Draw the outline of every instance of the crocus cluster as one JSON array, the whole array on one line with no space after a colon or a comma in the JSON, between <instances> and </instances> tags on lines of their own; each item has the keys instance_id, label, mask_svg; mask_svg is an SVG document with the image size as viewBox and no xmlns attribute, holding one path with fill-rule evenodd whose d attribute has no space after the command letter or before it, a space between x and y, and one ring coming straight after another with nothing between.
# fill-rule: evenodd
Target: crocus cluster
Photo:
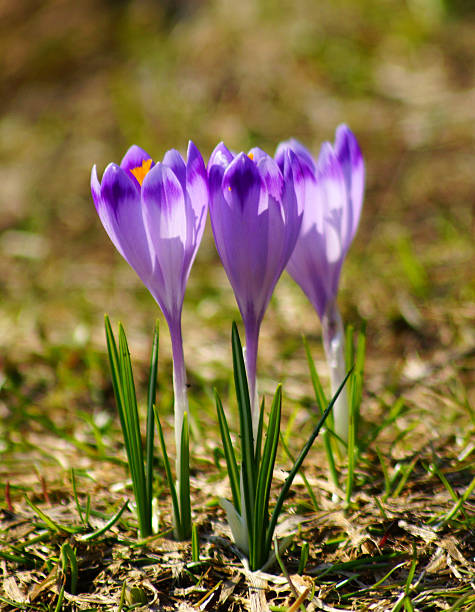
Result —
<instances>
[{"instance_id":1,"label":"crocus cluster","mask_svg":"<svg viewBox=\"0 0 475 612\"><path fill-rule=\"evenodd\" d=\"M190 142L186 161L176 150L167 151L162 162L155 163L145 151L134 145L127 152L120 165L109 163L100 182L94 166L91 177L91 189L97 212L107 233L117 249L139 276L160 307L168 324L172 342L177 475L180 475L180 454L184 416L187 411L186 377L181 328L181 316L186 285L203 233L209 206L213 234L218 252L233 290L244 323L246 343L245 358L251 406L253 436L257 435L259 412L256 378L259 330L275 286L285 267L305 292L322 321L325 348L330 365L332 385L335 391L344 377L342 322L335 302L343 261L356 231L362 206L364 171L362 156L355 138L348 127L338 126L334 145L325 142L317 162L298 141L292 140L279 144L274 159L257 147L246 153L233 153L222 143L215 148L206 167L196 146ZM346 400L340 398L337 404L336 432L342 439L346 439L344 413Z\"/></svg>"}]
</instances>

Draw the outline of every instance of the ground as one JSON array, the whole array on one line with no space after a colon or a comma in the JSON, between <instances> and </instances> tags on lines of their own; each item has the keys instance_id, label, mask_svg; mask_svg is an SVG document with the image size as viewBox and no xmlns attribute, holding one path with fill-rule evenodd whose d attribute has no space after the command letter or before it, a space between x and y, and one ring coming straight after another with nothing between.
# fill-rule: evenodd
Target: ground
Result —
<instances>
[{"instance_id":1,"label":"ground","mask_svg":"<svg viewBox=\"0 0 475 612\"><path fill-rule=\"evenodd\" d=\"M30 0L0 7L0 178L0 454L0 609L11 610L297 610L300 603L306 610L472 610L475 605L474 564L474 360L473 205L475 194L475 15L470 2L461 0L277 2L225 1L135 2ZM361 143L367 170L365 202L358 233L345 262L339 297L343 320L358 330L365 324L367 345L354 486L350 502L345 502L347 462L339 461L339 489L332 485L323 446L318 439L287 499L280 534L294 536L276 564L265 573L249 574L233 545L218 498L229 494L212 396L214 385L220 390L234 432L237 425L231 382L230 322L239 318L233 295L215 250L209 224L189 280L183 315L184 339L192 417L192 504L199 537L199 554L172 539L169 499L158 449L156 453L157 534L143 542L138 536L132 494L108 366L103 327L104 312L126 328L143 413L152 330L157 318L160 326L158 402L172 446L171 352L167 329L156 304L104 234L90 198L89 177L94 162L100 172L136 142L158 159L172 146L184 151L190 137L207 158L220 139L236 151L258 145L272 153L279 141L294 136L317 154L322 140L332 140L336 125L348 123ZM294 282L285 274L278 284L263 324L259 357L259 389L269 398L280 380L284 382L283 437L293 455L299 451L315 420L315 402L302 341L305 334L324 385L328 384L319 320ZM274 476L274 499L291 463L281 446Z\"/></svg>"}]
</instances>

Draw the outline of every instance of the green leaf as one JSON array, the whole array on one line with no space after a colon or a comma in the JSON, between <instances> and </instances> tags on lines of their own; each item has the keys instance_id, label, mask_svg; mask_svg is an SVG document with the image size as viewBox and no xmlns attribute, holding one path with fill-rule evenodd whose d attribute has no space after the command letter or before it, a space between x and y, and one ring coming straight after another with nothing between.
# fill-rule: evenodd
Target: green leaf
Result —
<instances>
[{"instance_id":1,"label":"green leaf","mask_svg":"<svg viewBox=\"0 0 475 612\"><path fill-rule=\"evenodd\" d=\"M324 412L324 408L328 403L315 366L308 343L304 336L303 340L308 364L316 400L322 415ZM322 433L328 463L331 477L335 487L339 487L338 473L336 467L335 459L330 437L333 433L332 429L333 425L332 413L329 417L330 430L327 426Z\"/></svg>"},{"instance_id":2,"label":"green leaf","mask_svg":"<svg viewBox=\"0 0 475 612\"><path fill-rule=\"evenodd\" d=\"M250 561L250 566L251 570L257 570L266 562L270 551L265 550L265 541L269 516L268 510L270 493L280 431L282 395L282 388L280 384L277 388L271 408L264 447L262 454L262 458L258 476L254 512L253 534L252 541L254 545L250 552L251 556Z\"/></svg>"},{"instance_id":3,"label":"green leaf","mask_svg":"<svg viewBox=\"0 0 475 612\"><path fill-rule=\"evenodd\" d=\"M146 486L147 504L151 509L153 494L153 466L154 444L154 414L153 407L156 402L156 391L158 363L159 331L157 322L155 329L151 357L148 392L147 403L146 438Z\"/></svg>"},{"instance_id":4,"label":"green leaf","mask_svg":"<svg viewBox=\"0 0 475 612\"><path fill-rule=\"evenodd\" d=\"M147 488L145 479L144 462L143 452L135 388L129 350L123 325L119 324L119 356L120 378L124 401L124 414L127 431L125 439L136 503L141 536L146 537L152 534L151 523L151 504L147 503Z\"/></svg>"},{"instance_id":5,"label":"green leaf","mask_svg":"<svg viewBox=\"0 0 475 612\"><path fill-rule=\"evenodd\" d=\"M239 514L241 511L240 484L239 473L236 459L227 421L220 398L216 390L214 391L217 410L218 419L223 447L227 466L227 470L231 488L234 506Z\"/></svg>"},{"instance_id":6,"label":"green leaf","mask_svg":"<svg viewBox=\"0 0 475 612\"><path fill-rule=\"evenodd\" d=\"M181 539L186 539L190 538L192 529L191 520L190 487L189 449L189 436L188 413L184 412L181 436L181 456L179 482L180 508L180 515L182 531L182 535Z\"/></svg>"},{"instance_id":7,"label":"green leaf","mask_svg":"<svg viewBox=\"0 0 475 612\"><path fill-rule=\"evenodd\" d=\"M174 481L171 470L165 442L157 408L154 404L154 410L157 426L159 438L165 470L166 476L172 499L172 503L175 527L175 535L177 539L181 539L182 528L181 525L180 510Z\"/></svg>"},{"instance_id":8,"label":"green leaf","mask_svg":"<svg viewBox=\"0 0 475 612\"><path fill-rule=\"evenodd\" d=\"M192 529L192 561L197 564L200 560L200 559L199 539L196 524L193 524Z\"/></svg>"},{"instance_id":9,"label":"green leaf","mask_svg":"<svg viewBox=\"0 0 475 612\"><path fill-rule=\"evenodd\" d=\"M124 512L128 506L128 501L126 500L123 505L116 514L111 517L102 527L95 531L91 533L84 535L79 538L82 541L89 541L94 539L100 536L110 529L121 517Z\"/></svg>"},{"instance_id":10,"label":"green leaf","mask_svg":"<svg viewBox=\"0 0 475 612\"><path fill-rule=\"evenodd\" d=\"M234 376L237 400L240 419L241 443L242 447L241 472L243 482L244 500L244 504L241 503L244 507L249 533L253 532L252 526L254 521L253 512L255 499L256 481L256 471L254 457L254 448L251 409L247 378L243 355L242 347L236 323L233 321L232 330L232 343L233 365Z\"/></svg>"},{"instance_id":11,"label":"green leaf","mask_svg":"<svg viewBox=\"0 0 475 612\"><path fill-rule=\"evenodd\" d=\"M303 341L312 382L316 400L322 414L324 413L325 407L328 403L315 366L310 350L307 339L303 336Z\"/></svg>"},{"instance_id":12,"label":"green leaf","mask_svg":"<svg viewBox=\"0 0 475 612\"><path fill-rule=\"evenodd\" d=\"M335 402L352 372L351 369L346 375L340 386L323 414L309 439L302 449L287 478L281 490L274 508L269 526L267 532L265 550L269 551L271 550L273 535L285 499L296 475L311 447L318 435L332 409Z\"/></svg>"},{"instance_id":13,"label":"green leaf","mask_svg":"<svg viewBox=\"0 0 475 612\"><path fill-rule=\"evenodd\" d=\"M259 417L258 427L256 439L255 444L255 464L257 471L259 468L260 461L261 455L262 439L263 433L263 426L264 408L265 402L264 397L261 403Z\"/></svg>"}]
</instances>

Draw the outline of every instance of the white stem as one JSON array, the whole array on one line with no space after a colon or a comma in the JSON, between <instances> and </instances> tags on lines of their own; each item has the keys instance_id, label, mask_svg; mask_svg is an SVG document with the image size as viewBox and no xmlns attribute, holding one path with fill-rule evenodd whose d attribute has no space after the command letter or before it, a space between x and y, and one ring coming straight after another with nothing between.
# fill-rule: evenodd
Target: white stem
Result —
<instances>
[{"instance_id":1,"label":"white stem","mask_svg":"<svg viewBox=\"0 0 475 612\"><path fill-rule=\"evenodd\" d=\"M323 336L323 342L330 373L332 396L336 393L346 374L345 353L345 336L341 317L335 301L328 308L322 320ZM347 391L345 385L333 407L334 425L335 432L344 442L348 442L349 411Z\"/></svg>"},{"instance_id":2,"label":"white stem","mask_svg":"<svg viewBox=\"0 0 475 612\"><path fill-rule=\"evenodd\" d=\"M188 404L186 378L186 374L184 358L180 318L175 321L169 322L172 346L173 362L173 378L174 400L174 421L175 433L176 455L176 479L179 480L181 471L181 441L184 413L188 411Z\"/></svg>"}]
</instances>

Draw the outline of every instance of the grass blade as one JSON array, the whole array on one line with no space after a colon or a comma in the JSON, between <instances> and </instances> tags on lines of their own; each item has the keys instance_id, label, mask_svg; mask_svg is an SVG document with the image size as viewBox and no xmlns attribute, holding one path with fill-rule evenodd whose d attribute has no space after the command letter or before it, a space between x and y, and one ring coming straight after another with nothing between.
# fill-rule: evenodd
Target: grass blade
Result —
<instances>
[{"instance_id":1,"label":"grass blade","mask_svg":"<svg viewBox=\"0 0 475 612\"><path fill-rule=\"evenodd\" d=\"M240 481L239 472L233 446L231 440L227 421L220 398L216 390L214 391L217 410L218 419L223 447L227 466L227 470L231 488L234 506L239 515L241 511L240 486Z\"/></svg>"},{"instance_id":2,"label":"grass blade","mask_svg":"<svg viewBox=\"0 0 475 612\"><path fill-rule=\"evenodd\" d=\"M93 532L82 536L79 539L82 541L89 541L94 539L100 536L111 528L121 517L124 512L128 506L128 500L126 500L123 505L116 514L109 519L104 526Z\"/></svg>"},{"instance_id":3,"label":"grass blade","mask_svg":"<svg viewBox=\"0 0 475 612\"><path fill-rule=\"evenodd\" d=\"M180 510L174 481L171 470L165 442L157 408L154 404L154 410L162 454L166 476L172 499L172 503L175 527L175 534L177 539L181 539L182 528L181 525Z\"/></svg>"},{"instance_id":4,"label":"grass blade","mask_svg":"<svg viewBox=\"0 0 475 612\"><path fill-rule=\"evenodd\" d=\"M246 372L243 355L242 347L236 323L233 321L232 330L232 347L234 379L240 420L241 442L241 450L242 454L241 463L242 466L241 473L243 481L244 499L244 506L249 533L253 533L252 525L254 520L253 513L255 500L256 476L253 435L250 399ZM250 541L250 549L253 545Z\"/></svg>"},{"instance_id":5,"label":"grass blade","mask_svg":"<svg viewBox=\"0 0 475 612\"><path fill-rule=\"evenodd\" d=\"M147 405L146 438L146 487L147 505L151 507L153 494L153 466L154 444L154 414L153 407L156 403L156 390L158 363L159 331L157 322L154 334L151 359L148 390Z\"/></svg>"},{"instance_id":6,"label":"grass blade","mask_svg":"<svg viewBox=\"0 0 475 612\"><path fill-rule=\"evenodd\" d=\"M188 413L184 412L181 436L181 456L179 482L180 510L180 519L182 530L182 535L181 539L188 539L191 535L191 514L190 491L189 445L189 436Z\"/></svg>"},{"instance_id":7,"label":"grass blade","mask_svg":"<svg viewBox=\"0 0 475 612\"><path fill-rule=\"evenodd\" d=\"M257 434L255 442L255 464L257 470L260 463L262 444L263 430L264 408L265 402L264 397L261 403L259 417L258 427Z\"/></svg>"},{"instance_id":8,"label":"grass blade","mask_svg":"<svg viewBox=\"0 0 475 612\"><path fill-rule=\"evenodd\" d=\"M295 477L311 447L318 435L332 409L335 402L352 372L351 369L346 375L340 386L323 414L309 439L302 449L287 478L281 490L275 506L267 532L266 543L266 550L271 550L273 535L285 499Z\"/></svg>"},{"instance_id":9,"label":"grass blade","mask_svg":"<svg viewBox=\"0 0 475 612\"><path fill-rule=\"evenodd\" d=\"M255 500L253 529L254 531L252 539L254 546L250 553L250 566L251 570L258 570L267 560L271 550L265 550L265 542L267 527L269 519L268 509L270 493L280 431L282 395L282 388L280 384L277 388L271 408L261 463L258 475Z\"/></svg>"},{"instance_id":10,"label":"grass blade","mask_svg":"<svg viewBox=\"0 0 475 612\"><path fill-rule=\"evenodd\" d=\"M141 536L146 537L152 534L151 523L151 505L147 503L147 499L143 452L135 388L129 350L123 326L119 323L119 357L120 377L122 385L125 411L124 415L127 428L126 445L128 451L129 463L137 508Z\"/></svg>"}]
</instances>

